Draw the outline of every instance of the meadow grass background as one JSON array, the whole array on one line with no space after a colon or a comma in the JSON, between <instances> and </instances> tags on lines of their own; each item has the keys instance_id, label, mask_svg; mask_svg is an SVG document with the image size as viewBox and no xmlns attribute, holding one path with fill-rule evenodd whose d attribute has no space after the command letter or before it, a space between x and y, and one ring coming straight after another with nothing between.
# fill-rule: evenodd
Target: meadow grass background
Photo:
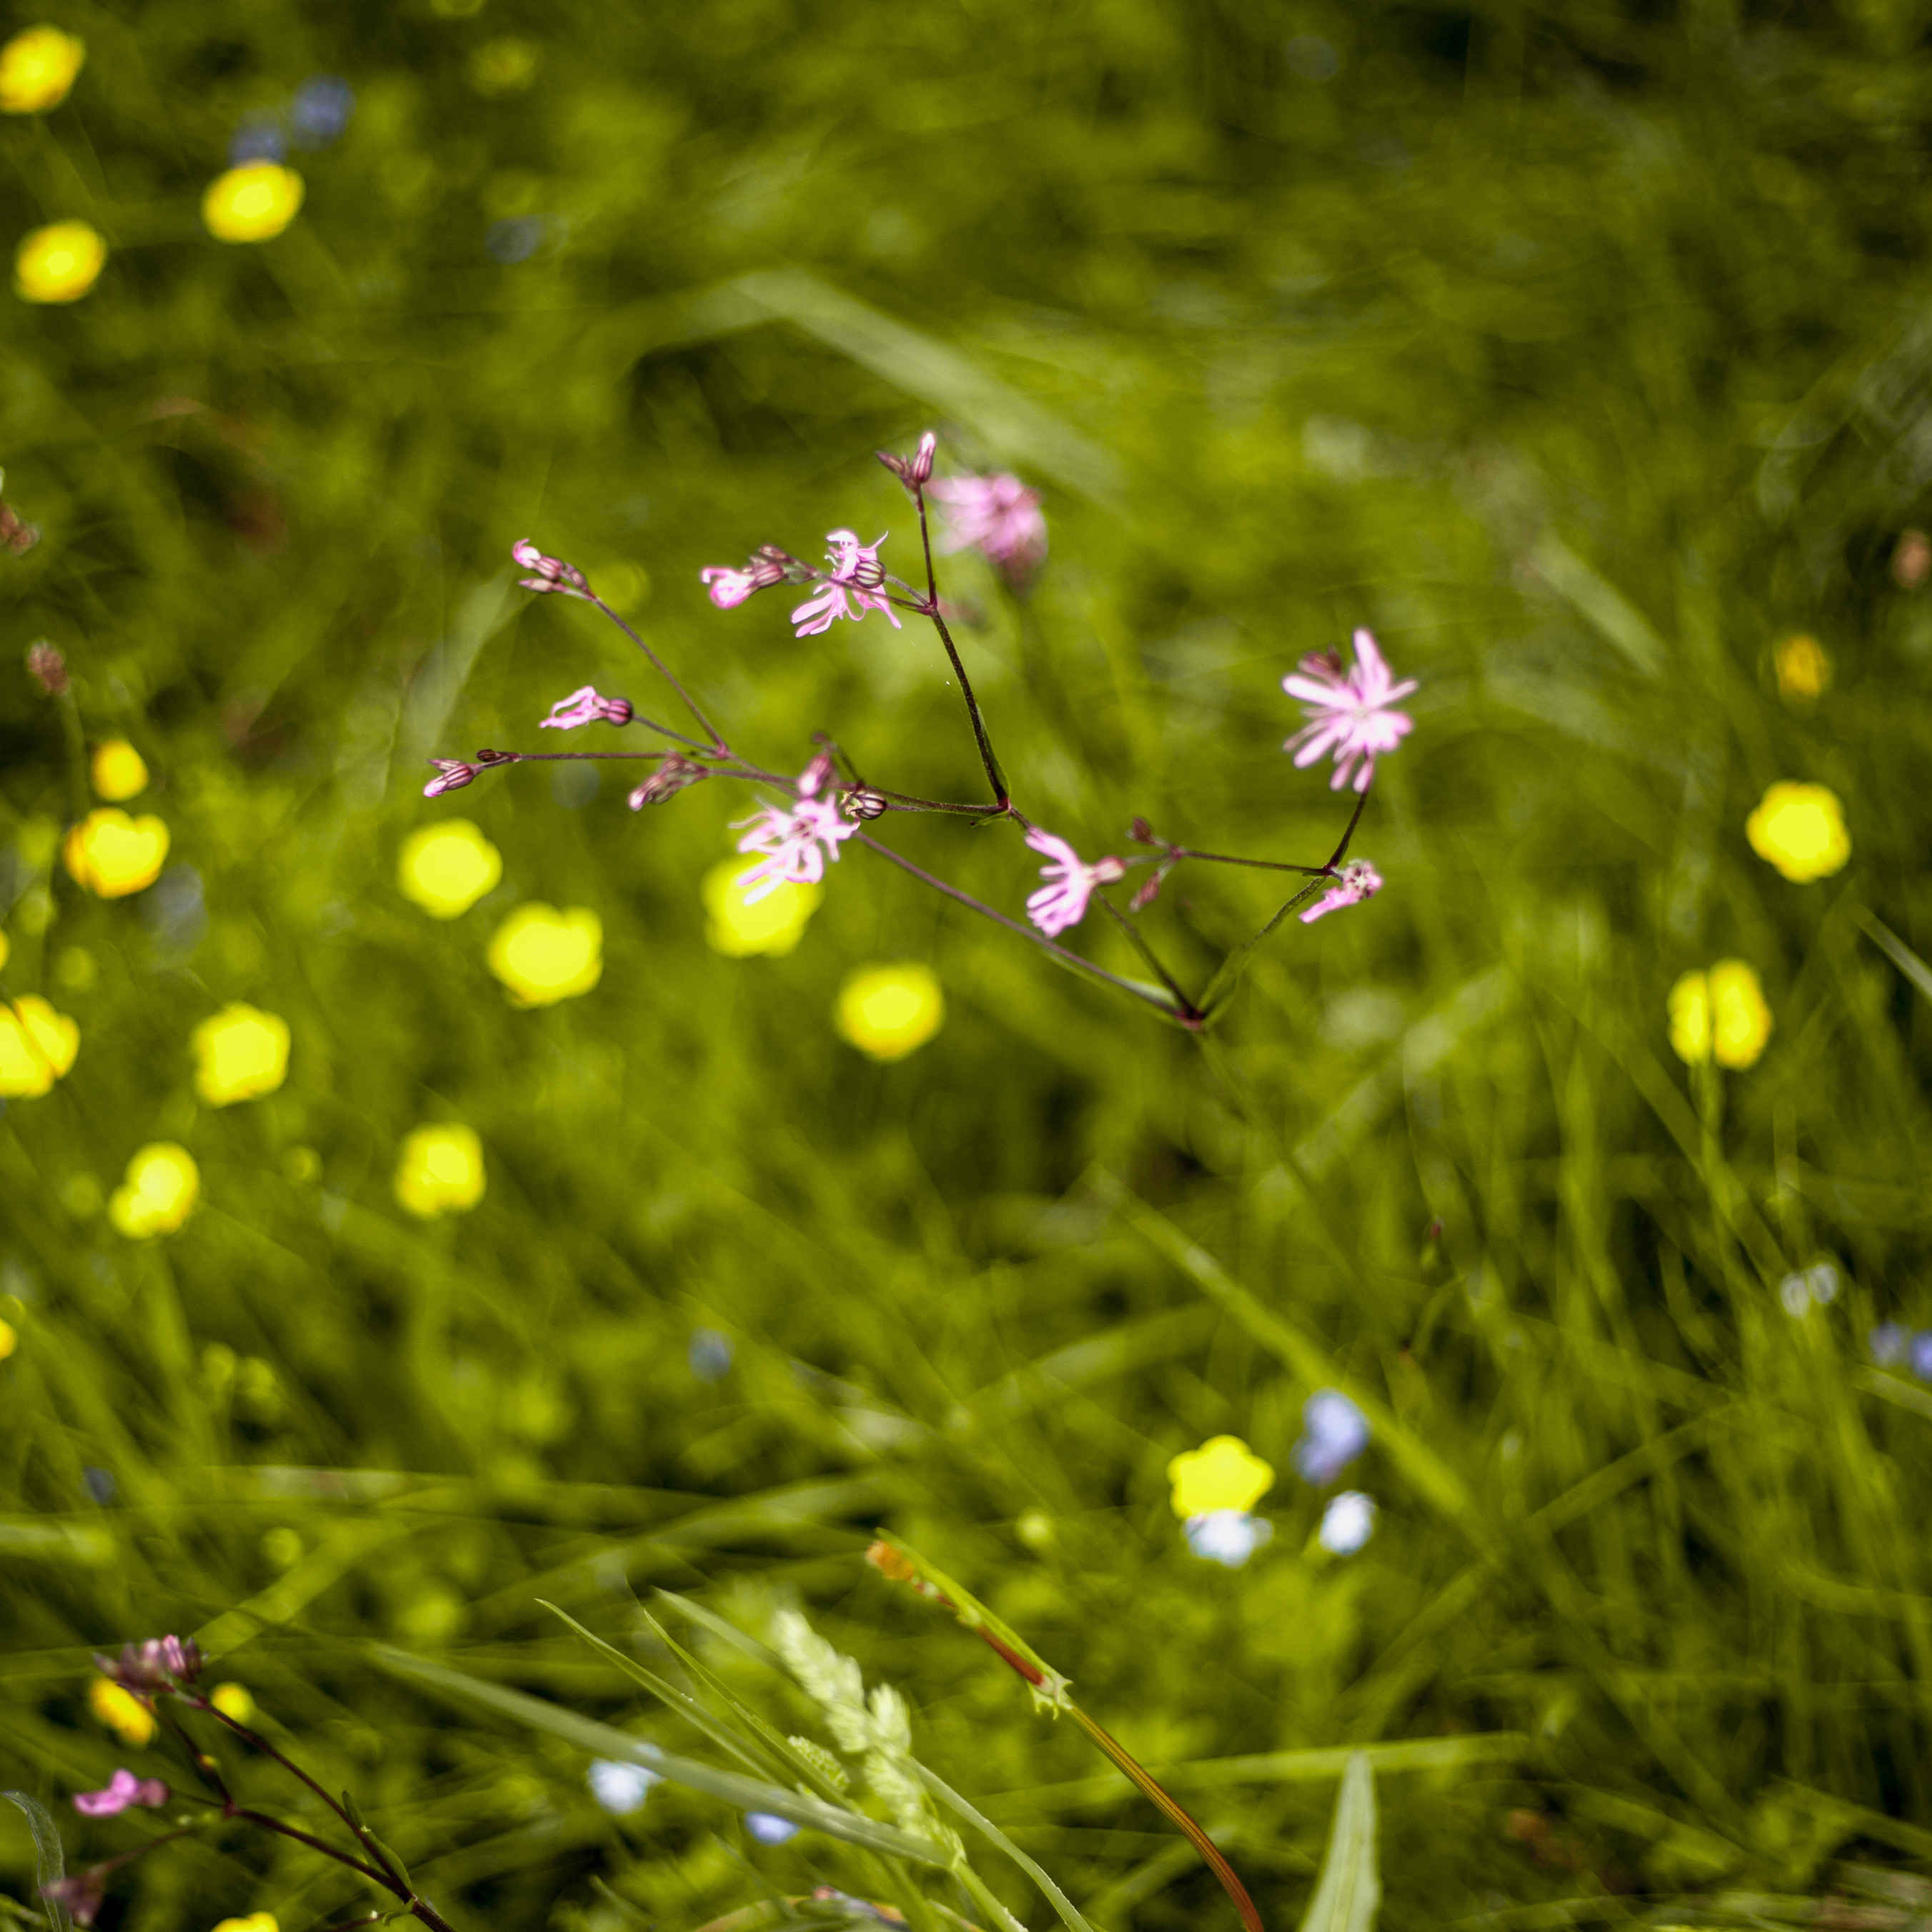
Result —
<instances>
[{"instance_id":1,"label":"meadow grass background","mask_svg":"<svg viewBox=\"0 0 1932 1932\"><path fill-rule=\"evenodd\" d=\"M1848 1893L1903 1923L1932 1856L1932 1395L1866 1356L1880 1320L1926 1321L1928 1010L1868 922L1932 954L1924 880L1932 606L1888 566L1901 532L1932 517L1928 10L1921 4L60 4L88 61L71 99L0 128L7 244L46 221L85 219L111 249L85 299L62 308L7 300L0 406L6 496L43 529L0 569L0 838L11 995L41 992L80 1023L74 1071L0 1118L0 1778L63 1811L74 1862L118 1850L145 1828L82 1823L64 1805L128 1759L86 1705L88 1652L130 1637L221 1626L242 1682L332 1788L350 1786L455 1923L682 1928L850 1870L808 1834L781 1850L666 1786L635 1819L600 1812L580 1754L400 1689L370 1647L386 1642L695 1748L537 1605L651 1654L638 1600L663 1587L748 1624L796 1600L869 1672L905 1688L948 1777L1114 1928L1232 1923L1190 1854L1070 1729L1036 1718L980 1646L860 1560L885 1523L968 1582L1216 1832L1272 1926L1309 1893L1340 1764L1334 1747L1430 1741L1382 1755L1383 1924L1799 1923ZM634 617L736 739L776 770L830 728L873 777L911 790L971 796L976 782L936 644L913 626L794 642L778 598L714 611L699 568L889 529L888 561L910 562L902 494L872 459L937 428L953 467L1010 466L1045 494L1051 556L1024 605L969 562L949 593L976 607L970 663L1022 803L1087 852L1118 848L1127 820L1239 850L1318 857L1346 815L1280 753L1295 656L1372 625L1399 673L1420 679L1415 732L1385 761L1356 846L1388 889L1368 908L1276 935L1215 1037L1217 1058L854 850L796 953L725 962L708 950L697 885L744 808L722 784L642 815L526 768L426 802L430 754L536 743L536 722L585 682L643 702L622 640L582 608L511 588L508 550L526 536L590 569L644 574ZM80 891L53 856L84 803L55 706L22 668L44 636L67 652L87 734L125 735L172 833L170 866L149 891L116 902ZM295 1848L174 1849L134 1869L127 1924L201 1928L272 1910L289 1932L363 1909L355 1889ZM199 198L248 117L338 73L356 91L298 218L260 246L218 242ZM1217 1432L1244 1437L1279 1470L1272 1544L1228 1571L1190 1556L1168 1504L1168 1458ZM536 1012L514 1010L482 963L509 908L532 898L595 908L604 923L602 983ZM1725 956L1761 974L1775 1021L1762 1060L1696 1079L1671 1057L1664 996L1678 973ZM1371 1409L1377 1441L1348 1479L1376 1498L1377 1531L1359 1556L1312 1547L1321 1500L1288 1468L1301 1405L1318 1385ZM936 1040L897 1065L867 1062L836 1036L830 1010L855 967L928 964L950 1016ZM188 1038L218 1006L244 999L288 1019L286 1085L243 1105L196 1108ZM1781 879L1749 850L1743 820L1766 785L1828 784L1845 801L1854 850L1838 877ZM473 818L506 860L501 886L442 925L394 884L409 831ZM1149 927L1196 982L1273 906L1238 873L1183 876ZM454 1119L482 1137L488 1190L466 1215L413 1220L390 1188L404 1136ZM178 1139L201 1164L203 1198L178 1234L134 1244L101 1212L133 1150ZM1010 911L1034 881L1011 831L890 820L885 836ZM1836 674L1814 706L1782 701L1778 641L1808 632ZM1786 1271L1834 1257L1844 1288L1831 1306L1786 1312ZM31 1845L0 1823L0 1888L31 1898ZM694 1372L694 1330L733 1346L722 1378ZM807 1714L775 1684L758 1693L788 1729Z\"/></svg>"}]
</instances>

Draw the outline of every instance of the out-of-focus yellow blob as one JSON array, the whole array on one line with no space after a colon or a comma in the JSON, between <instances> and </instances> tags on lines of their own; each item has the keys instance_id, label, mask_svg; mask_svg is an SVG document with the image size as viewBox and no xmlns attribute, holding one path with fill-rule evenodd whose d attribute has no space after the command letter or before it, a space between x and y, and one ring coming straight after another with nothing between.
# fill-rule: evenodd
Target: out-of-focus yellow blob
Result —
<instances>
[{"instance_id":1,"label":"out-of-focus yellow blob","mask_svg":"<svg viewBox=\"0 0 1932 1932\"><path fill-rule=\"evenodd\" d=\"M482 1145L475 1130L460 1124L421 1126L406 1137L395 1176L394 1186L398 1201L410 1212L425 1219L473 1208L484 1192L485 1177Z\"/></svg>"},{"instance_id":2,"label":"out-of-focus yellow blob","mask_svg":"<svg viewBox=\"0 0 1932 1932\"><path fill-rule=\"evenodd\" d=\"M88 1694L89 1706L97 1719L117 1734L130 1748L142 1748L152 1738L157 1722L150 1708L130 1693L104 1677L97 1677L91 1684Z\"/></svg>"},{"instance_id":3,"label":"out-of-focus yellow blob","mask_svg":"<svg viewBox=\"0 0 1932 1932\"><path fill-rule=\"evenodd\" d=\"M1814 784L1780 782L1772 784L1746 822L1747 836L1754 850L1790 881L1807 883L1834 874L1846 864L1852 849L1840 800L1828 788Z\"/></svg>"},{"instance_id":4,"label":"out-of-focus yellow blob","mask_svg":"<svg viewBox=\"0 0 1932 1932\"><path fill-rule=\"evenodd\" d=\"M28 1097L45 1094L71 1068L77 1049L80 1031L76 1021L58 1013L39 995L26 995L0 1010L0 1096Z\"/></svg>"},{"instance_id":5,"label":"out-of-focus yellow blob","mask_svg":"<svg viewBox=\"0 0 1932 1932\"><path fill-rule=\"evenodd\" d=\"M4 932L0 932L0 970L4 970L10 954L10 943Z\"/></svg>"},{"instance_id":6,"label":"out-of-focus yellow blob","mask_svg":"<svg viewBox=\"0 0 1932 1932\"><path fill-rule=\"evenodd\" d=\"M216 1686L209 1694L209 1701L216 1710L238 1724L247 1724L251 1721L256 1710L255 1701L245 1686L230 1681Z\"/></svg>"},{"instance_id":7,"label":"out-of-focus yellow blob","mask_svg":"<svg viewBox=\"0 0 1932 1932\"><path fill-rule=\"evenodd\" d=\"M1738 1071L1749 1068L1762 1057L1772 1029L1772 1018L1756 972L1748 964L1738 959L1719 962L1708 970L1686 973L1674 984L1668 997L1671 1046L1679 1058L1692 1066L1714 1060L1718 1065Z\"/></svg>"},{"instance_id":8,"label":"out-of-focus yellow blob","mask_svg":"<svg viewBox=\"0 0 1932 1932\"><path fill-rule=\"evenodd\" d=\"M195 1082L197 1095L207 1104L219 1106L260 1096L278 1089L285 1080L290 1047L290 1030L284 1019L242 1003L232 1003L198 1024L190 1038L196 1062Z\"/></svg>"},{"instance_id":9,"label":"out-of-focus yellow blob","mask_svg":"<svg viewBox=\"0 0 1932 1932\"><path fill-rule=\"evenodd\" d=\"M1226 1435L1211 1438L1198 1449L1177 1456L1168 1463L1167 1473L1173 1489L1172 1503L1176 1514L1184 1519L1220 1510L1247 1511L1273 1484L1275 1473L1271 1466L1252 1453L1240 1438Z\"/></svg>"},{"instance_id":10,"label":"out-of-focus yellow blob","mask_svg":"<svg viewBox=\"0 0 1932 1932\"><path fill-rule=\"evenodd\" d=\"M58 304L77 300L92 289L104 265L106 251L104 238L90 225L80 220L52 224L30 232L19 244L15 258L15 292L23 300L40 304Z\"/></svg>"},{"instance_id":11,"label":"out-of-focus yellow blob","mask_svg":"<svg viewBox=\"0 0 1932 1932\"><path fill-rule=\"evenodd\" d=\"M104 898L120 897L146 888L158 877L170 847L169 828L159 818L147 814L136 819L116 806L97 809L70 830L62 846L63 860L70 874L87 889Z\"/></svg>"},{"instance_id":12,"label":"out-of-focus yellow blob","mask_svg":"<svg viewBox=\"0 0 1932 1932\"><path fill-rule=\"evenodd\" d=\"M0 112L14 114L46 112L62 104L70 92L86 57L83 41L54 27L44 25L28 28L11 38L0 51Z\"/></svg>"},{"instance_id":13,"label":"out-of-focus yellow blob","mask_svg":"<svg viewBox=\"0 0 1932 1932\"><path fill-rule=\"evenodd\" d=\"M468 64L471 85L485 96L495 97L520 92L529 86L535 77L538 58L536 49L528 42L514 38L502 38L488 42L476 50Z\"/></svg>"},{"instance_id":14,"label":"out-of-focus yellow blob","mask_svg":"<svg viewBox=\"0 0 1932 1932\"><path fill-rule=\"evenodd\" d=\"M651 586L648 574L640 566L624 560L604 564L590 573L591 583L604 604L622 615L642 607L649 599Z\"/></svg>"},{"instance_id":15,"label":"out-of-focus yellow blob","mask_svg":"<svg viewBox=\"0 0 1932 1932\"><path fill-rule=\"evenodd\" d=\"M91 762L91 777L94 790L101 797L116 804L134 796L146 788L150 776L145 762L134 747L124 740L106 742L95 748Z\"/></svg>"},{"instance_id":16,"label":"out-of-focus yellow blob","mask_svg":"<svg viewBox=\"0 0 1932 1932\"><path fill-rule=\"evenodd\" d=\"M599 982L602 969L601 920L588 908L557 909L542 902L530 902L517 908L506 919L491 939L485 957L490 970L508 988L515 1003L525 1006L545 1005L588 992Z\"/></svg>"},{"instance_id":17,"label":"out-of-focus yellow blob","mask_svg":"<svg viewBox=\"0 0 1932 1932\"><path fill-rule=\"evenodd\" d=\"M213 1932L279 1932L278 1922L272 1913L263 1910L244 1917L232 1918L223 1921L213 1929Z\"/></svg>"},{"instance_id":18,"label":"out-of-focus yellow blob","mask_svg":"<svg viewBox=\"0 0 1932 1932\"><path fill-rule=\"evenodd\" d=\"M823 898L823 886L816 884L782 883L758 902L747 905L740 881L752 868L751 862L742 857L723 861L707 872L700 884L700 898L710 916L705 935L712 949L729 958L742 958L760 954L781 958L795 950L813 913Z\"/></svg>"},{"instance_id":19,"label":"out-of-focus yellow blob","mask_svg":"<svg viewBox=\"0 0 1932 1932\"><path fill-rule=\"evenodd\" d=\"M158 1142L143 1147L130 1160L123 1184L111 1196L108 1206L109 1219L118 1232L130 1239L147 1239L178 1231L189 1216L200 1194L198 1166L186 1149L172 1142Z\"/></svg>"},{"instance_id":20,"label":"out-of-focus yellow blob","mask_svg":"<svg viewBox=\"0 0 1932 1932\"><path fill-rule=\"evenodd\" d=\"M465 912L500 881L502 868L500 853L472 821L456 818L422 826L405 839L399 857L398 885L404 896L435 917L451 920Z\"/></svg>"},{"instance_id":21,"label":"out-of-focus yellow blob","mask_svg":"<svg viewBox=\"0 0 1932 1932\"><path fill-rule=\"evenodd\" d=\"M11 1324L0 1319L0 1360L4 1360L15 1352L18 1342L17 1333Z\"/></svg>"},{"instance_id":22,"label":"out-of-focus yellow blob","mask_svg":"<svg viewBox=\"0 0 1932 1932\"><path fill-rule=\"evenodd\" d=\"M305 191L302 178L293 171L270 161L260 160L230 170L216 178L206 191L202 207L205 225L214 238L234 243L253 243L272 238L286 229L301 207Z\"/></svg>"},{"instance_id":23,"label":"out-of-focus yellow blob","mask_svg":"<svg viewBox=\"0 0 1932 1932\"><path fill-rule=\"evenodd\" d=\"M1809 702L1821 696L1831 683L1832 667L1829 657L1815 638L1808 634L1797 634L1786 640L1777 647L1773 661L1780 694L1788 700Z\"/></svg>"},{"instance_id":24,"label":"out-of-focus yellow blob","mask_svg":"<svg viewBox=\"0 0 1932 1932\"><path fill-rule=\"evenodd\" d=\"M839 1032L849 1042L876 1060L893 1061L907 1056L933 1036L944 1023L946 1003L938 981L926 967L911 962L856 970L842 984L835 1008L835 1021Z\"/></svg>"}]
</instances>

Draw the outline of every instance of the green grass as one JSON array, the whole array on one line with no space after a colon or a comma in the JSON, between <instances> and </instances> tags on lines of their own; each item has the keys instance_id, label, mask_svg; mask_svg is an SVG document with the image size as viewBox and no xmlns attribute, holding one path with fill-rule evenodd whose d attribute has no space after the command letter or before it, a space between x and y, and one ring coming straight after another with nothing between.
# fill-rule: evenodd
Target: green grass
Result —
<instances>
[{"instance_id":1,"label":"green grass","mask_svg":"<svg viewBox=\"0 0 1932 1932\"><path fill-rule=\"evenodd\" d=\"M1932 1395L1874 1369L1866 1332L1930 1324L1928 597L1888 568L1900 532L1932 520L1923 10L1842 7L426 7L62 8L89 58L71 100L0 126L10 237L48 220L92 221L111 253L99 285L69 307L8 298L0 462L43 542L0 568L0 897L10 994L44 992L82 1032L53 1094L0 1117L0 1780L60 1814L71 1864L134 1843L138 1821L84 1825L66 1797L124 1760L87 1711L89 1652L165 1630L220 1633L218 1675L340 1789L459 1926L682 1928L824 1881L863 1889L830 1839L753 1844L728 1804L669 1786L616 1822L584 1784L586 1752L403 1686L381 1646L633 1730L664 1750L721 1760L539 1606L674 1670L639 1617L662 1588L754 1633L792 1601L914 1708L922 1757L1107 1930L1233 1924L1232 1910L1152 1808L967 1634L868 1569L862 1552L886 1526L941 1564L1074 1678L1082 1706L1168 1780L1234 1862L1271 1928L1295 1922L1313 1892L1348 1747L1377 1769L1382 1924L1790 1922L1835 1888L1906 1913L1931 1858ZM936 644L914 625L796 643L771 598L721 614L695 573L755 544L890 531L903 568L914 529L872 458L932 425L958 465L1010 465L1046 491L1052 550L1034 596L956 566L970 669L1023 806L1087 852L1142 814L1216 848L1324 856L1346 817L1280 752L1299 654L1372 628L1423 686L1357 838L1388 880L1374 904L1306 928L1291 922L1204 1048L850 850L802 944L783 959L712 953L696 885L746 795L709 784L635 818L531 769L427 803L430 755L530 746L551 701L587 681L643 702L634 658L596 616L509 588L508 545L649 574L636 618L736 740L796 770L826 728L870 777L968 796L974 752ZM68 655L86 735L127 734L148 758L176 868L110 903L59 868L56 836L84 796L58 708L19 668L50 638ZM128 1875L128 1924L186 1932L258 1909L296 1932L366 1909L319 1861L243 1835L169 1849ZM199 197L244 116L335 70L358 110L295 225L258 247L219 244ZM1280 1471L1270 1548L1234 1571L1189 1555L1168 1502L1169 1459L1222 1431ZM606 950L591 994L514 1011L482 963L509 908L533 898L600 914ZM1681 972L1750 962L1775 1018L1754 1068L1696 1080L1670 1054L1666 993ZM1382 1514L1346 1562L1312 1546L1320 1500L1288 1472L1313 1388L1348 1390L1377 1438L1352 1480ZM832 1003L854 968L928 963L950 1007L944 1031L893 1066L861 1060L832 1030ZM208 1012L245 999L289 1020L286 1084L247 1104L197 1107L187 1046ZM1274 908L1254 875L1204 868L1170 884L1148 927L1192 984ZM1851 864L1789 884L1750 851L1742 825L1766 785L1815 781L1844 799ZM501 848L502 885L440 925L394 885L397 850L416 826L460 812ZM138 1246L102 1213L136 1148L178 1140L200 1163L202 1201L179 1233ZM418 1222L389 1177L424 1120L478 1131L489 1186L473 1213ZM888 836L1012 912L1034 878L1012 829L888 820ZM722 1638L696 1641L735 1694L788 1730L810 1712ZM1770 668L1779 638L1815 634L1836 679L1816 705L1782 701ZM520 38L538 56L524 92L484 96L471 78L485 48ZM1835 1256L1844 1288L1802 1321L1777 1285ZM557 218L531 259L485 252L490 224ZM0 1823L0 1891L29 1899L31 1840ZM1048 1910L1016 1866L988 1880L1030 1924ZM730 1338L728 1373L698 1378L694 1328Z\"/></svg>"}]
</instances>

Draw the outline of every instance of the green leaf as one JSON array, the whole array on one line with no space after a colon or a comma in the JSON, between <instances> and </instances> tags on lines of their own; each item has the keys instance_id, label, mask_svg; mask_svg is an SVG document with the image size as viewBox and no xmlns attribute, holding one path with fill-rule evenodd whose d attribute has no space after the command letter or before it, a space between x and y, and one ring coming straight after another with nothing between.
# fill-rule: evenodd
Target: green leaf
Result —
<instances>
[{"instance_id":1,"label":"green leaf","mask_svg":"<svg viewBox=\"0 0 1932 1932\"><path fill-rule=\"evenodd\" d=\"M64 1850L54 1820L45 1808L28 1794L15 1790L0 1791L0 1796L16 1805L26 1816L35 1843L37 1857L35 1882L38 1889L58 1881L65 1876ZM66 1907L56 1900L43 1900L43 1912L58 1932L70 1932L72 1920Z\"/></svg>"},{"instance_id":2,"label":"green leaf","mask_svg":"<svg viewBox=\"0 0 1932 1932\"><path fill-rule=\"evenodd\" d=\"M1376 1862L1376 1815L1373 1774L1365 1753L1353 1753L1344 1772L1322 1870L1313 1897L1301 1924L1300 1932L1371 1932L1379 1901L1380 1888Z\"/></svg>"}]
</instances>

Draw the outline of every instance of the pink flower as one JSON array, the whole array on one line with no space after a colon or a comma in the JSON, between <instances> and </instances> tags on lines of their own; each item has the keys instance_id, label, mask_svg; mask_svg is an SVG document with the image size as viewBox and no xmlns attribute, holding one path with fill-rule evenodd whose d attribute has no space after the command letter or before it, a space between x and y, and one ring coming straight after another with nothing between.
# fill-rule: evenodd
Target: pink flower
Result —
<instances>
[{"instance_id":1,"label":"pink flower","mask_svg":"<svg viewBox=\"0 0 1932 1932\"><path fill-rule=\"evenodd\" d=\"M629 724L634 712L628 699L602 698L592 686L585 686L553 705L549 716L540 722L540 727L569 730L599 719L620 726Z\"/></svg>"},{"instance_id":2,"label":"pink flower","mask_svg":"<svg viewBox=\"0 0 1932 1932\"><path fill-rule=\"evenodd\" d=\"M881 452L875 452L878 460L896 475L909 490L916 491L928 481L932 475L937 440L935 434L928 430L922 435L914 455L908 458Z\"/></svg>"},{"instance_id":3,"label":"pink flower","mask_svg":"<svg viewBox=\"0 0 1932 1932\"><path fill-rule=\"evenodd\" d=\"M1299 914L1300 923L1312 923L1331 911L1362 903L1382 890L1384 881L1370 862L1357 860L1342 866L1336 881L1318 902Z\"/></svg>"},{"instance_id":4,"label":"pink flower","mask_svg":"<svg viewBox=\"0 0 1932 1932\"><path fill-rule=\"evenodd\" d=\"M702 569L699 574L712 604L720 609L733 609L742 604L756 592L785 580L789 557L774 546L766 546L753 555L742 570L715 566Z\"/></svg>"},{"instance_id":5,"label":"pink flower","mask_svg":"<svg viewBox=\"0 0 1932 1932\"><path fill-rule=\"evenodd\" d=\"M590 587L582 572L566 562L544 555L531 541L519 540L512 548L512 558L520 568L535 574L520 580L520 586L540 592L587 594Z\"/></svg>"},{"instance_id":6,"label":"pink flower","mask_svg":"<svg viewBox=\"0 0 1932 1932\"><path fill-rule=\"evenodd\" d=\"M832 770L829 758L816 757L799 779L799 798L791 807L764 806L752 819L737 823L752 826L737 844L740 853L758 852L765 855L761 862L738 878L746 904L754 904L784 883L812 884L824 879L826 859L837 861L839 843L856 832L857 826L842 818L834 797L819 796Z\"/></svg>"},{"instance_id":7,"label":"pink flower","mask_svg":"<svg viewBox=\"0 0 1932 1932\"><path fill-rule=\"evenodd\" d=\"M1337 764L1330 789L1343 789L1359 759L1352 788L1365 793L1372 780L1376 756L1394 750L1413 725L1410 717L1385 707L1418 688L1415 680L1396 684L1370 632L1358 628L1353 634L1355 665L1345 674L1337 652L1310 655L1302 658L1298 672L1282 680L1284 691L1308 705L1308 724L1284 744L1283 750L1294 752L1296 767L1305 768L1333 749Z\"/></svg>"},{"instance_id":8,"label":"pink flower","mask_svg":"<svg viewBox=\"0 0 1932 1932\"><path fill-rule=\"evenodd\" d=\"M422 789L424 797L434 798L472 784L477 775L476 766L460 760L435 759L430 761L436 766L437 775Z\"/></svg>"},{"instance_id":9,"label":"pink flower","mask_svg":"<svg viewBox=\"0 0 1932 1932\"><path fill-rule=\"evenodd\" d=\"M948 553L974 547L1011 577L1024 574L1035 567L1046 552L1046 529L1038 492L1025 488L1016 476L1004 473L991 476L970 476L943 480L931 484L928 494L948 511L941 548Z\"/></svg>"},{"instance_id":10,"label":"pink flower","mask_svg":"<svg viewBox=\"0 0 1932 1932\"><path fill-rule=\"evenodd\" d=\"M1081 922L1095 887L1122 879L1126 868L1118 858L1107 856L1088 866L1066 842L1038 827L1028 831L1024 841L1031 849L1048 856L1051 862L1040 869L1047 884L1030 896L1026 904L1030 920L1051 938Z\"/></svg>"},{"instance_id":11,"label":"pink flower","mask_svg":"<svg viewBox=\"0 0 1932 1932\"><path fill-rule=\"evenodd\" d=\"M66 1906L79 1926L92 1928L104 1902L105 1877L99 1869L90 1869L40 1886L40 1895L53 1904Z\"/></svg>"},{"instance_id":12,"label":"pink flower","mask_svg":"<svg viewBox=\"0 0 1932 1932\"><path fill-rule=\"evenodd\" d=\"M798 638L826 632L836 619L861 620L868 610L878 610L897 628L901 623L882 587L886 575L878 552L886 538L883 536L870 546L862 544L853 532L841 529L827 535L832 568L811 597L790 614Z\"/></svg>"},{"instance_id":13,"label":"pink flower","mask_svg":"<svg viewBox=\"0 0 1932 1932\"><path fill-rule=\"evenodd\" d=\"M141 1780L123 1767L114 1772L108 1786L98 1792L76 1793L73 1800L76 1811L89 1818L116 1816L134 1804L158 1809L166 1804L170 1796L167 1785L158 1780Z\"/></svg>"},{"instance_id":14,"label":"pink flower","mask_svg":"<svg viewBox=\"0 0 1932 1932\"><path fill-rule=\"evenodd\" d=\"M124 1645L118 1658L110 1658L97 1653L93 1658L97 1667L126 1690L137 1694L170 1689L195 1682L204 1666L203 1656L196 1640L171 1636Z\"/></svg>"}]
</instances>

